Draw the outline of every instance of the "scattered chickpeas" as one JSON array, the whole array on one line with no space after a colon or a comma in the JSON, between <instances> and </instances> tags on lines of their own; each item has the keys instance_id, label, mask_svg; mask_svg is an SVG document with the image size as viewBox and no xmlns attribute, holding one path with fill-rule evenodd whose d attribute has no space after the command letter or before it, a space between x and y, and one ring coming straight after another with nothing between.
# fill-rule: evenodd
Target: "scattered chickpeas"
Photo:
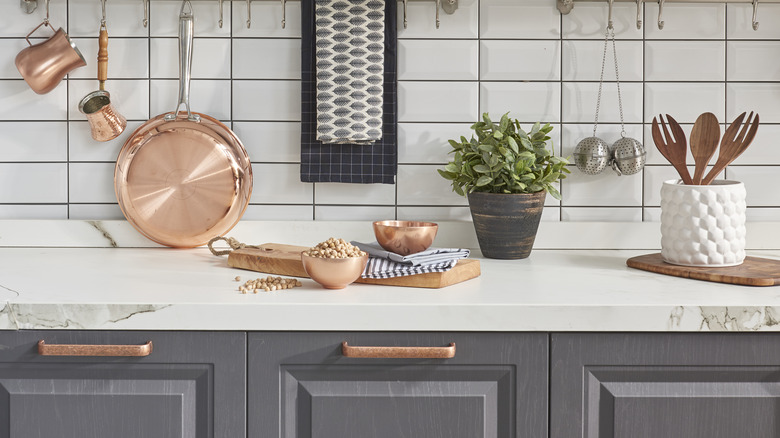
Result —
<instances>
[{"instance_id":1,"label":"scattered chickpeas","mask_svg":"<svg viewBox=\"0 0 780 438\"><path fill-rule=\"evenodd\" d=\"M236 276L234 280L234 281L239 282L237 281L241 281L241 277L240 276Z\"/></svg>"},{"instance_id":2,"label":"scattered chickpeas","mask_svg":"<svg viewBox=\"0 0 780 438\"><path fill-rule=\"evenodd\" d=\"M270 276L247 281L242 285L237 288L242 294L246 294L251 291L252 293L256 294L261 290L267 292L288 289L295 287L301 287L302 283L298 280L293 278L286 278Z\"/></svg>"},{"instance_id":3,"label":"scattered chickpeas","mask_svg":"<svg viewBox=\"0 0 780 438\"><path fill-rule=\"evenodd\" d=\"M305 254L312 257L327 258L340 258L361 257L367 254L366 253L343 239L337 239L332 237L325 241L320 243L306 251Z\"/></svg>"}]
</instances>

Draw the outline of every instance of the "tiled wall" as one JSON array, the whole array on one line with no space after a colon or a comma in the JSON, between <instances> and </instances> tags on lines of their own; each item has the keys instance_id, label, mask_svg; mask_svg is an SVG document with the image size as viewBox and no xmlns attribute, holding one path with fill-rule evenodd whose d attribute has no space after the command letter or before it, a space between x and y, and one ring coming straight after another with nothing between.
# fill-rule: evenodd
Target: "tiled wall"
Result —
<instances>
[{"instance_id":1,"label":"tiled wall","mask_svg":"<svg viewBox=\"0 0 780 438\"><path fill-rule=\"evenodd\" d=\"M455 15L442 14L441 29L434 29L434 1L409 1L409 29L399 29L399 165L397 185L304 184L299 181L300 2L287 2L287 29L281 29L281 7L278 1L256 0L252 3L252 27L246 28L246 2L225 2L225 27L217 27L217 1L193 1L196 16L192 108L229 122L246 146L254 164L255 188L245 219L312 220L379 219L469 219L465 199L456 196L434 170L447 160L447 139L469 134L469 125L485 110L497 116L506 111L527 124L540 120L553 123L555 150L569 156L580 139L591 134L606 18L606 3L578 3L570 15L560 16L553 0L461 0ZM676 175L652 145L648 124L656 113L670 113L688 130L699 113L710 110L724 123L745 110L759 110L763 124L753 145L725 175L747 183L750 220L780 220L780 191L776 190L780 150L774 141L780 134L780 5L761 4L759 11L760 30L752 31L750 4L665 4L665 29L656 28L657 4L646 4L642 30L636 30L634 3L618 3L614 12L627 134L645 141L649 162L641 175L618 177L610 172L590 177L576 171L562 185L563 201L549 200L543 219L551 221L658 221L660 184ZM142 26L142 0L108 0L109 76L107 87L117 108L130 120L127 133L111 143L94 143L77 105L82 96L98 87L94 77L100 7L99 0L51 0L52 24L66 28L90 62L48 95L36 96L19 77L12 59L26 44L23 37L42 19L43 7L30 16L22 13L16 0L0 4L0 129L0 218L122 218L113 194L113 162L129 132L151 116L174 109L177 90L177 15L180 3L174 0L151 0L149 29ZM614 81L605 85L598 135L611 142L619 139L620 125ZM608 63L607 78L615 79Z\"/></svg>"}]
</instances>

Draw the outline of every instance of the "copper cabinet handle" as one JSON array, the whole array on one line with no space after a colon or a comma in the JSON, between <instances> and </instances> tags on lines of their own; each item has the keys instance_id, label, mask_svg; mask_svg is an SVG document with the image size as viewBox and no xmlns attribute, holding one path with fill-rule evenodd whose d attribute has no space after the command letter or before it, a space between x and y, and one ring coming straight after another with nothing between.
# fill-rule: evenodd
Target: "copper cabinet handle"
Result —
<instances>
[{"instance_id":1,"label":"copper cabinet handle","mask_svg":"<svg viewBox=\"0 0 780 438\"><path fill-rule=\"evenodd\" d=\"M446 347L390 347L368 346L349 346L345 340L342 344L342 355L346 357L361 358L412 358L435 359L446 359L455 357L456 348L455 343L451 343Z\"/></svg>"},{"instance_id":2,"label":"copper cabinet handle","mask_svg":"<svg viewBox=\"0 0 780 438\"><path fill-rule=\"evenodd\" d=\"M152 340L142 345L94 345L72 344L46 344L43 339L38 342L38 354L45 356L101 356L124 357L142 357L150 355L153 349Z\"/></svg>"}]
</instances>

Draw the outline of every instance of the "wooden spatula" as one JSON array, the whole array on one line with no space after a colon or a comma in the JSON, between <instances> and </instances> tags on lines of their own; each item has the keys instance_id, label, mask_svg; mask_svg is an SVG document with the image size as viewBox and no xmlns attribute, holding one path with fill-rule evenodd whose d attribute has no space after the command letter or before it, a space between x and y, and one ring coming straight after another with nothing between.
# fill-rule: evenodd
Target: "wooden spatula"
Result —
<instances>
[{"instance_id":1,"label":"wooden spatula","mask_svg":"<svg viewBox=\"0 0 780 438\"><path fill-rule=\"evenodd\" d=\"M667 114L666 116L671 127L671 135L661 115L653 119L652 126L652 136L657 148L662 154L674 167L678 172L684 184L691 185L692 180L686 164L687 148L686 138L684 132L678 123L672 117ZM660 129L658 119L663 129L663 135Z\"/></svg>"},{"instance_id":2,"label":"wooden spatula","mask_svg":"<svg viewBox=\"0 0 780 438\"><path fill-rule=\"evenodd\" d=\"M693 185L701 185L703 176L709 162L717 149L720 138L720 127L717 118L714 114L708 112L700 115L697 119L691 132L690 147L695 163L695 169L693 179Z\"/></svg>"},{"instance_id":3,"label":"wooden spatula","mask_svg":"<svg viewBox=\"0 0 780 438\"><path fill-rule=\"evenodd\" d=\"M715 164L702 182L703 185L708 185L732 162L743 153L752 142L757 132L759 124L759 115L751 112L743 127L742 122L745 117L746 113L743 112L726 130L720 144L719 156Z\"/></svg>"}]
</instances>

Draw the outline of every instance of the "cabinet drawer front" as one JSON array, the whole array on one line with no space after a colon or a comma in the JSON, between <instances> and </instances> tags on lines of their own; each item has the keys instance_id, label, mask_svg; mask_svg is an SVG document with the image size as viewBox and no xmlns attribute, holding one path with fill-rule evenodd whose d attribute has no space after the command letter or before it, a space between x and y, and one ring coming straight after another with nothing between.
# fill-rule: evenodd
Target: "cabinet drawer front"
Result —
<instances>
[{"instance_id":1,"label":"cabinet drawer front","mask_svg":"<svg viewBox=\"0 0 780 438\"><path fill-rule=\"evenodd\" d=\"M777 427L780 421L780 351L776 347L780 337L773 334L742 334L552 334L551 409L551 438L642 438L725 437L740 436L761 437L778 436Z\"/></svg>"},{"instance_id":2,"label":"cabinet drawer front","mask_svg":"<svg viewBox=\"0 0 780 438\"><path fill-rule=\"evenodd\" d=\"M8 424L7 428L0 427L0 438L52 437L67 438L102 437L208 438L213 437L243 438L245 430L245 354L246 338L244 333L20 331L0 333L0 424ZM38 353L40 340L55 353L64 355L49 356ZM128 356L140 352L149 354L136 357ZM93 356L105 353L109 356Z\"/></svg>"},{"instance_id":3,"label":"cabinet drawer front","mask_svg":"<svg viewBox=\"0 0 780 438\"><path fill-rule=\"evenodd\" d=\"M398 333L253 333L249 335L249 437L319 438L350 437L394 438L401 436L412 436L416 438L547 437L547 334ZM360 347L360 357L345 357L344 341L350 346ZM450 356L454 352L454 357L443 359L427 357ZM401 358L386 357L398 354Z\"/></svg>"}]
</instances>

